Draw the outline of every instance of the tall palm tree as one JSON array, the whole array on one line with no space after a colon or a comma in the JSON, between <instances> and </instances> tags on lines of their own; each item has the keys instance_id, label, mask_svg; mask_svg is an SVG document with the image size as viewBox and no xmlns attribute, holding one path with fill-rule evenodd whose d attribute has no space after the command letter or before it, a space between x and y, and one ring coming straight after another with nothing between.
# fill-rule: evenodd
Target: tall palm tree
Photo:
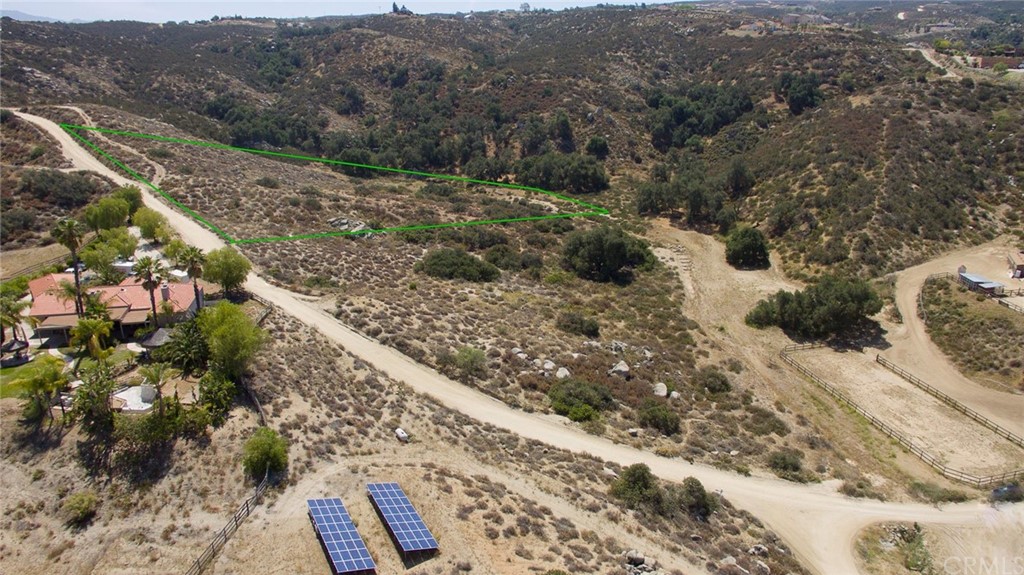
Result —
<instances>
[{"instance_id":1,"label":"tall palm tree","mask_svg":"<svg viewBox=\"0 0 1024 575\"><path fill-rule=\"evenodd\" d=\"M164 406L162 400L162 386L175 377L179 372L175 369L171 368L170 364L164 363L155 363L139 368L139 374L143 377L143 381L154 387L156 392L156 401L159 407L159 411L161 418L164 414Z\"/></svg>"},{"instance_id":2,"label":"tall palm tree","mask_svg":"<svg viewBox=\"0 0 1024 575\"><path fill-rule=\"evenodd\" d=\"M148 256L139 259L133 266L133 272L137 275L136 282L141 282L142 286L149 291L154 322L154 327L159 327L158 315L155 297L155 291L166 278L168 274L165 266L158 260Z\"/></svg>"},{"instance_id":3,"label":"tall palm tree","mask_svg":"<svg viewBox=\"0 0 1024 575\"><path fill-rule=\"evenodd\" d=\"M4 328L10 327L12 331L12 339L18 342L18 330L20 327L23 311L31 304L27 301L20 300L13 297L4 297L0 299L0 346L5 342ZM25 339L27 344L27 335Z\"/></svg>"},{"instance_id":4,"label":"tall palm tree","mask_svg":"<svg viewBox=\"0 0 1024 575\"><path fill-rule=\"evenodd\" d=\"M185 268L186 273L192 278L197 309L197 314L200 304L200 294L197 280L203 276L203 267L205 263L205 255L200 248L193 246L188 246L181 255L179 264Z\"/></svg>"},{"instance_id":5,"label":"tall palm tree","mask_svg":"<svg viewBox=\"0 0 1024 575\"><path fill-rule=\"evenodd\" d=\"M54 238L71 252L76 296L75 301L77 314L81 314L84 308L82 300L78 252L83 243L86 229L81 223L71 218L63 218L58 221L51 234Z\"/></svg>"}]
</instances>

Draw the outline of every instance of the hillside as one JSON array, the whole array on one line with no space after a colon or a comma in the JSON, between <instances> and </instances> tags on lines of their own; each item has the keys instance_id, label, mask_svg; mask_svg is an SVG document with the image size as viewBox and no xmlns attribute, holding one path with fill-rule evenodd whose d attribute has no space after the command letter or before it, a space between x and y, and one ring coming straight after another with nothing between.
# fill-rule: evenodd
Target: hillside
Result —
<instances>
[{"instance_id":1,"label":"hillside","mask_svg":"<svg viewBox=\"0 0 1024 575\"><path fill-rule=\"evenodd\" d=\"M5 103L104 103L171 123L188 134L245 146L295 150L329 158L557 187L568 184L546 177L532 156L559 167L579 154L598 158L580 169L606 171L612 186L599 194L622 216L636 215L636 196L644 184L674 177L689 186L665 202L699 227L719 221L725 210L768 231L791 273L833 267L873 277L897 269L950 245L973 244L1020 226L1023 140L1017 136L1024 102L1020 92L992 80L960 83L943 79L920 55L878 35L836 27L804 27L767 34L741 33L754 16L700 9L608 9L523 14L483 13L470 18L378 16L356 19L303 21L229 20L191 24L104 23L73 25L3 22ZM778 81L785 74L815 83L809 107L800 114ZM737 194L725 188L727 169L741 159L753 174L753 186ZM607 141L607 157L597 146L586 152L594 137ZM75 58L69 58L68 45L77 45Z\"/></svg>"}]
</instances>

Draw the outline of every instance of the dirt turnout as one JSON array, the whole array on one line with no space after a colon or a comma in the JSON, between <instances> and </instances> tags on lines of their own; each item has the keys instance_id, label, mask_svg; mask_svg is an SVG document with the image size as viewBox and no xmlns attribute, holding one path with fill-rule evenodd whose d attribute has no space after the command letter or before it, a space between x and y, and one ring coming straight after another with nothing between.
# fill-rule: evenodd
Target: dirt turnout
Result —
<instances>
[{"instance_id":1,"label":"dirt turnout","mask_svg":"<svg viewBox=\"0 0 1024 575\"><path fill-rule=\"evenodd\" d=\"M308 325L313 326L357 356L416 391L430 395L439 402L470 417L567 450L586 453L624 465L640 462L648 464L658 476L676 480L689 475L697 477L711 490L720 489L740 507L750 511L781 536L805 565L821 574L856 573L853 544L856 533L865 526L880 521L918 521L922 523L977 527L997 523L1006 535L990 544L1006 549L1007 556L1019 547L1019 535L1024 529L1024 517L998 512L993 516L990 507L974 502L939 509L921 504L902 504L850 499L836 493L832 484L804 486L764 477L744 477L708 467L692 465L680 460L664 458L586 434L550 418L518 411L446 378L391 349L350 330L322 311L253 275L246 284L247 289L273 302L282 310ZM205 250L214 249L224 245L213 233L147 194L146 203L161 210L186 241ZM61 142L70 158L78 165L112 177L121 183L126 180L105 167L77 145L55 124L37 117L19 115L45 128Z\"/></svg>"}]
</instances>

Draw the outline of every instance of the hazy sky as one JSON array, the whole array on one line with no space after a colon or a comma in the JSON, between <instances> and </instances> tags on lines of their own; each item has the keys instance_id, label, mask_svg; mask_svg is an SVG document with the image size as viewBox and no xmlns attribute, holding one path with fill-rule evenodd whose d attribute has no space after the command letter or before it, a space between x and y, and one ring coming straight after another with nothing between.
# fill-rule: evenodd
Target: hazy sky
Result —
<instances>
[{"instance_id":1,"label":"hazy sky","mask_svg":"<svg viewBox=\"0 0 1024 575\"><path fill-rule=\"evenodd\" d=\"M379 0L336 1L252 2L236 0L201 2L148 2L144 1L96 0L65 1L38 0L30 2L3 0L2 9L69 21L76 20L135 20L152 22L208 20L215 15L223 16L236 15L246 16L287 17L372 14L391 10L391 1ZM620 0L514 0L399 0L399 6L404 4L415 13L448 13L517 8L525 1L535 8L561 9L566 7L589 6L600 3L613 4L634 4Z\"/></svg>"}]
</instances>

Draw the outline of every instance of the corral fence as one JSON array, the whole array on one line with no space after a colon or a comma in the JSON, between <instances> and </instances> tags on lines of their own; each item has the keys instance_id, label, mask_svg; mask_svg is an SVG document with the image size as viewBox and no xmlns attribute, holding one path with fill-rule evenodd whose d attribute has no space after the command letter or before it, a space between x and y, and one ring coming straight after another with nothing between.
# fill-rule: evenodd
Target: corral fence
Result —
<instances>
[{"instance_id":1,"label":"corral fence","mask_svg":"<svg viewBox=\"0 0 1024 575\"><path fill-rule=\"evenodd\" d=\"M5 270L3 273L3 279L5 280L14 278L25 275L31 275L59 264L66 264L71 254L66 255L58 256L23 268L18 270L14 270L9 272Z\"/></svg>"},{"instance_id":2,"label":"corral fence","mask_svg":"<svg viewBox=\"0 0 1024 575\"><path fill-rule=\"evenodd\" d=\"M948 467L937 458L926 451L902 433L867 411L839 390L822 379L794 359L790 354L794 352L826 347L825 344L816 343L787 346L780 351L780 358L843 404L847 406L866 419L881 431L896 441L907 450L947 478L980 488L995 486L1024 476L1024 469L1017 470L991 476L979 477L961 470Z\"/></svg>"},{"instance_id":3,"label":"corral fence","mask_svg":"<svg viewBox=\"0 0 1024 575\"><path fill-rule=\"evenodd\" d=\"M235 532L241 524L251 513L269 486L269 472L257 487L255 493L242 504L227 523L215 536L213 540L203 553L189 568L185 575L199 575L205 570L228 540Z\"/></svg>"},{"instance_id":4,"label":"corral fence","mask_svg":"<svg viewBox=\"0 0 1024 575\"><path fill-rule=\"evenodd\" d=\"M876 362L897 375L958 411L964 414L994 432L1019 446L1024 448L1024 438L1009 431L953 398L925 382L894 363L876 354Z\"/></svg>"}]
</instances>

